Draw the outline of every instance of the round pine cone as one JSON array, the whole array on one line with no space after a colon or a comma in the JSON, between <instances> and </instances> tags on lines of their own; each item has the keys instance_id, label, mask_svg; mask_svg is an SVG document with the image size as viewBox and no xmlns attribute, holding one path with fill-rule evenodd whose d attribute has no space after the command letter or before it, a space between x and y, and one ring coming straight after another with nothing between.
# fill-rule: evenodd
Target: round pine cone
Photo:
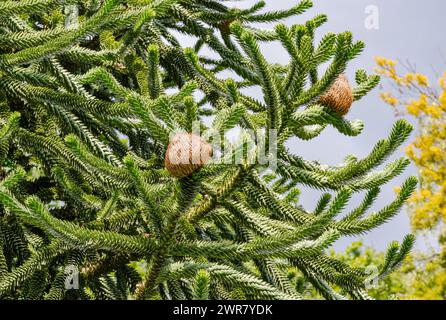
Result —
<instances>
[{"instance_id":1,"label":"round pine cone","mask_svg":"<svg viewBox=\"0 0 446 320\"><path fill-rule=\"evenodd\" d=\"M337 113L342 116L347 114L353 102L353 97L352 90L350 86L347 78L345 74L341 74L335 81L329 89L320 97L319 102L324 105L331 108Z\"/></svg>"},{"instance_id":2,"label":"round pine cone","mask_svg":"<svg viewBox=\"0 0 446 320\"><path fill-rule=\"evenodd\" d=\"M185 132L176 134L170 141L165 156L165 166L172 176L179 178L182 178L190 175L204 165L212 158L213 152L212 146L204 139L197 135L190 133L183 133Z\"/></svg>"}]
</instances>

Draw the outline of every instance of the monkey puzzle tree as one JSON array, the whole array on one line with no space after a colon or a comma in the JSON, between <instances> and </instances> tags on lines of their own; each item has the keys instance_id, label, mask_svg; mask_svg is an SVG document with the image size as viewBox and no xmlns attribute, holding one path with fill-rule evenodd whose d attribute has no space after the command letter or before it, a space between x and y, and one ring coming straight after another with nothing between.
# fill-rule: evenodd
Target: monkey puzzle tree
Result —
<instances>
[{"instance_id":1,"label":"monkey puzzle tree","mask_svg":"<svg viewBox=\"0 0 446 320\"><path fill-rule=\"evenodd\" d=\"M341 165L326 166L290 153L283 144L293 137L311 141L330 125L343 135L360 135L364 122L344 117L353 102L362 98L377 85L380 77L356 71L356 86L351 89L344 74L349 62L363 50L363 42L354 42L350 32L325 35L317 44L313 38L318 27L328 20L323 14L291 27L279 24L269 31L254 27L256 22L272 22L302 13L313 5L305 0L286 11L263 11L264 1L246 9L235 9L213 0L22 0L0 2L0 81L2 178L0 184L0 294L1 298L48 299L302 299L299 280L303 276L325 299L368 298L364 283L369 275L363 267L352 267L327 255L325 251L339 236L362 234L392 219L415 188L416 179L409 178L394 201L377 212L366 214L379 193L379 187L403 171L409 161L403 157L377 169L405 140L413 128L403 120L396 122L388 138L378 142L363 160L349 154ZM380 278L397 268L412 247L413 237L408 235L400 245L393 242L379 271ZM279 42L289 53L290 60L279 65L267 62L258 44ZM324 191L314 208L303 208L295 202L300 184ZM79 290L66 290L67 269L79 268ZM364 192L364 201L348 214L340 216L353 193ZM235 144L223 138L226 131L233 128L250 129L255 135L243 133ZM80 24L65 24L64 7L76 5ZM273 180L267 164L251 161L263 150L276 167ZM196 38L195 48L183 48L176 36L179 32ZM167 149L190 155L186 162L174 164ZM254 98L245 92L249 88L261 88L263 96ZM191 161L203 148L207 154L206 161ZM193 132L196 123L205 134L197 137ZM237 76L222 78L221 70ZM241 163L228 163L241 155Z\"/></svg>"}]
</instances>

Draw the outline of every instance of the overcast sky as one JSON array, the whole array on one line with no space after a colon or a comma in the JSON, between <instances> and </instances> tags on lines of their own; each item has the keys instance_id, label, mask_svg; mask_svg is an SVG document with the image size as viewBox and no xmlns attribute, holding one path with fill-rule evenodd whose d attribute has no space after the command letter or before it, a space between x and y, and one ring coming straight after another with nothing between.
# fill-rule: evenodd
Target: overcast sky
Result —
<instances>
[{"instance_id":1,"label":"overcast sky","mask_svg":"<svg viewBox=\"0 0 446 320\"><path fill-rule=\"evenodd\" d=\"M446 43L445 39L446 23L444 16L446 9L446 0L382 0L378 1L364 0L314 0L314 7L305 14L285 21L287 25L302 23L317 14L326 13L329 21L317 31L318 39L328 32L352 31L355 39L366 42L366 48L362 55L350 64L347 71L348 78L354 83L354 72L360 68L372 72L375 67L374 57L381 56L410 62L416 65L418 71L427 74L430 78L435 77L435 73L446 69ZM287 145L292 151L306 158L328 164L336 164L341 162L348 153L361 157L367 155L378 140L387 137L396 119L390 107L381 102L378 96L380 90L376 89L359 102L355 103L347 118L365 120L365 128L361 136L352 138L343 136L331 128L327 130L319 137L309 142L304 142L294 139ZM407 212L403 211L390 222L361 238L366 243L381 249L385 249L391 240L401 240L410 230ZM388 204L394 197L393 188L401 183L409 176L417 173L413 166L384 187L382 193L373 209L378 209ZM284 51L276 44L262 47L270 62L285 62L289 59ZM367 17L366 8L370 6L375 6L379 11L379 29L367 29L364 23ZM301 202L308 210L314 207L321 193L302 188ZM285 9L299 2L287 0L266 0L268 9ZM228 1L227 4L247 8L258 1L246 0L244 1ZM344 238L336 243L336 248L342 249L354 239ZM426 248L426 242L419 237L416 244L420 248ZM352 206L361 200L361 194L353 199ZM401 149L392 159L404 155ZM380 84L389 89L389 84L384 80Z\"/></svg>"}]
</instances>

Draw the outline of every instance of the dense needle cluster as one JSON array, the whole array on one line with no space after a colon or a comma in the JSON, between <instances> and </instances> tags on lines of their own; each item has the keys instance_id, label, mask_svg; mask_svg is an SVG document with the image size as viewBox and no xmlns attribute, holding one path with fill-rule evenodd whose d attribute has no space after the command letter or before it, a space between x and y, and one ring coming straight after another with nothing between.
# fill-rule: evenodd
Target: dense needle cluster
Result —
<instances>
[{"instance_id":1,"label":"dense needle cluster","mask_svg":"<svg viewBox=\"0 0 446 320\"><path fill-rule=\"evenodd\" d=\"M313 5L305 0L285 11L266 11L262 0L248 9L231 8L216 0L6 0L0 4L0 299L302 299L305 288L302 283L310 284L326 299L367 299L366 285L369 274L365 268L354 268L327 255L325 250L341 236L362 234L385 223L395 215L415 188L416 180L409 177L392 203L373 213L366 213L380 192L379 187L401 173L409 162L404 157L379 166L404 142L413 128L403 120L396 122L388 137L378 142L362 160L350 154L340 166L326 166L290 153L283 145L292 137L310 141L330 125L343 135L358 136L363 128L363 122L342 116L328 104L318 102L364 47L363 43L353 41L352 33L327 34L317 43L314 35L328 17L318 14L307 22L289 27L278 23L269 30L256 28L257 22L274 22L303 13ZM267 166L246 160L235 164L209 162L180 174L171 174L165 166L166 152L173 132L192 133L192 125L199 121L202 128L222 135L232 128L249 129L253 132L277 133L277 165L273 174L267 171ZM379 279L396 269L412 247L413 237L408 235L401 244L391 243L384 264L379 267ZM358 69L351 99L357 102L379 83L379 77ZM282 44L290 59L280 64L269 63L262 53L260 43ZM252 136L242 134L232 149L226 147L230 142L224 138L213 150L244 151L251 160L260 149L246 147ZM321 198L312 209L298 205L297 196L302 185L322 190ZM353 193L363 193L364 199L358 207L348 212L344 210ZM73 267L79 271L79 289L67 287L66 278ZM194 37L196 41L194 48L182 48L178 33ZM69 24L74 18L66 6L75 6L79 15L77 25ZM251 97L246 88L261 88L262 96ZM235 77L222 77L223 70ZM236 154L223 155L231 159Z\"/></svg>"}]
</instances>

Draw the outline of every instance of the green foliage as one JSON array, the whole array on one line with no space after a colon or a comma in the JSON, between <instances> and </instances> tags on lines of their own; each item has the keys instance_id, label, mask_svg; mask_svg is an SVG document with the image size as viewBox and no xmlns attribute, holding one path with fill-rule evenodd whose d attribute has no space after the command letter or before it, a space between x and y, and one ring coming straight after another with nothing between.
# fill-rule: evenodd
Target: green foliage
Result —
<instances>
[{"instance_id":1,"label":"green foliage","mask_svg":"<svg viewBox=\"0 0 446 320\"><path fill-rule=\"evenodd\" d=\"M353 266L366 266L370 271L370 286L368 292L370 296L376 299L384 300L443 300L445 296L445 273L441 261L441 256L417 252L413 253L402 263L401 268L382 278L378 272L379 268L387 264L389 260L389 254L386 255L371 247L365 246L360 241L352 243L344 252L338 253L331 249L331 255ZM317 297L315 291L310 291L308 296ZM392 251L394 250L391 244Z\"/></svg>"},{"instance_id":2,"label":"green foliage","mask_svg":"<svg viewBox=\"0 0 446 320\"><path fill-rule=\"evenodd\" d=\"M363 160L349 155L341 165L325 166L290 153L283 145L293 136L307 141L315 138L330 124L342 135L358 136L363 128L363 122L342 117L316 101L364 48L363 42L354 42L351 33L327 34L317 45L314 40L317 28L328 20L322 15L290 28L280 24L267 31L255 27L256 22L273 22L303 13L312 6L312 1L305 0L288 10L273 12L260 10L266 5L262 1L247 9L233 9L215 0L139 1L110 0L94 2L82 1L21 0L1 2L0 7L0 176L0 298L20 299L300 299L307 296L301 283L309 283L326 299L367 299L366 282L368 275L365 266L352 266L327 254L327 250L340 236L362 234L385 223L398 212L415 187L416 179L408 178L394 201L375 213L366 214L383 185L402 172L409 162L404 157L379 167L407 138L412 128L406 121L398 121L387 139L381 140ZM277 171L269 176L264 164L247 162L247 155L237 164L212 163L182 179L174 179L163 166L170 135L179 131L192 132L196 120L208 139L234 128L263 132L267 141L274 140L268 129L277 129ZM399 266L412 247L413 237L407 236L401 244L392 243L380 268L380 276L385 277ZM229 160L245 151L253 158L261 152L260 148L248 149L249 136L245 133L235 144L225 140L214 151L232 150L223 156ZM262 52L260 43L279 41L289 53L289 61L271 65ZM379 77L358 70L353 96L358 101L377 85ZM298 205L299 188L303 185L325 192L313 211ZM63 5L77 4L80 14L78 27L63 28ZM79 269L80 290L66 290L67 266ZM343 216L352 194L362 191L367 193L359 207ZM197 39L194 48L182 48L173 30ZM250 97L245 88L261 88L262 97ZM222 77L221 71L231 71L239 80ZM216 58L206 56L201 49L206 44ZM329 63L325 71L318 67L323 63Z\"/></svg>"}]
</instances>

